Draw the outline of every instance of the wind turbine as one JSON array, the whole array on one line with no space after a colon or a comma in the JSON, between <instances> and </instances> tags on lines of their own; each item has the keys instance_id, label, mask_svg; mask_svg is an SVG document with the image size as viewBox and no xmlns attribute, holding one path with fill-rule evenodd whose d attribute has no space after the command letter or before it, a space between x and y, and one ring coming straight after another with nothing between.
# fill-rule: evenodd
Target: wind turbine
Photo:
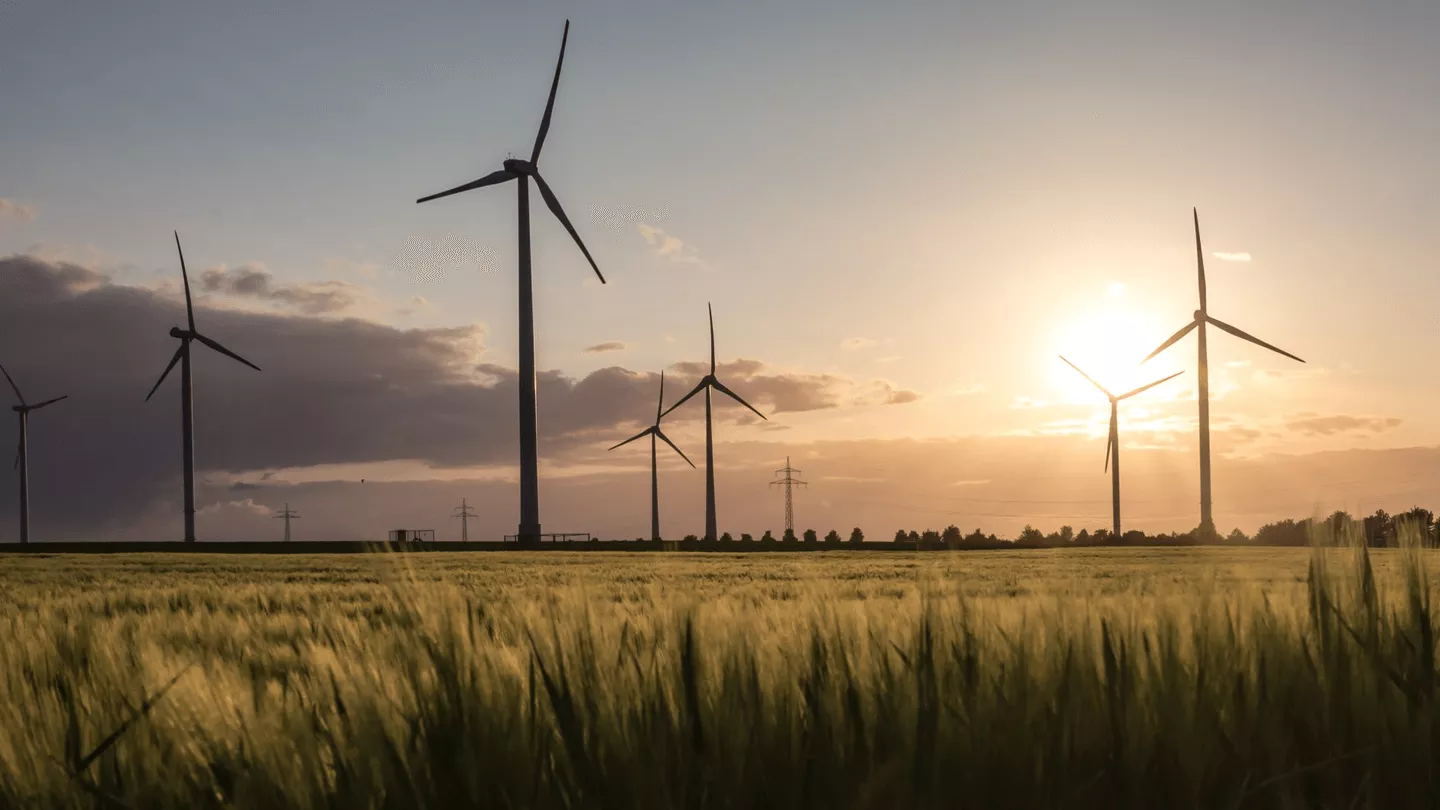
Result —
<instances>
[{"instance_id":1,"label":"wind turbine","mask_svg":"<svg viewBox=\"0 0 1440 810\"><path fill-rule=\"evenodd\" d=\"M1113 532L1117 542L1121 535L1118 413L1118 403L1180 375L1182 371L1117 396L1111 392L1066 358L1059 357L1108 397L1110 402L1110 411L1109 434L1107 442L1106 468L1112 473L1112 502Z\"/></svg>"},{"instance_id":2,"label":"wind turbine","mask_svg":"<svg viewBox=\"0 0 1440 810\"><path fill-rule=\"evenodd\" d=\"M28 439L28 416L30 412L68 398L68 394L32 405L27 404L18 386L1 365L0 374L3 374L16 394L18 404L11 407L19 416L19 435L15 467L19 470L20 502L20 543L25 544L29 542Z\"/></svg>"},{"instance_id":3,"label":"wind turbine","mask_svg":"<svg viewBox=\"0 0 1440 810\"><path fill-rule=\"evenodd\" d=\"M1146 357L1142 364L1148 361L1198 327L1199 421L1201 508L1201 532L1215 532L1212 509L1209 412L1209 385L1206 324L1212 325L1221 330L1299 362L1305 362L1299 357L1261 340L1237 328L1208 315L1207 307L1205 274L1197 209L1193 209L1198 274L1199 308L1194 312L1192 321L1179 330Z\"/></svg>"},{"instance_id":4,"label":"wind turbine","mask_svg":"<svg viewBox=\"0 0 1440 810\"><path fill-rule=\"evenodd\" d=\"M661 539L659 523L657 450L656 439L662 440L667 444L694 468L694 464L688 458L662 431L660 427L663 404L663 380L664 374L662 370L660 377L660 388L655 421L653 425L609 449L613 450L647 435L651 438L652 495L651 523L652 527L651 538L657 541Z\"/></svg>"},{"instance_id":5,"label":"wind turbine","mask_svg":"<svg viewBox=\"0 0 1440 810\"><path fill-rule=\"evenodd\" d=\"M175 238L181 266L186 301L188 328L171 327L169 335L180 340L180 346L146 398L147 403L177 363L181 365L181 395L185 542L195 542L194 463L193 428L193 383L191 369L191 342L196 341L258 371L258 367L196 330L187 272L177 231Z\"/></svg>"},{"instance_id":6,"label":"wind turbine","mask_svg":"<svg viewBox=\"0 0 1440 810\"><path fill-rule=\"evenodd\" d=\"M749 409L762 419L767 419L764 415L721 383L716 376L716 358L713 319L713 308L707 303L709 313L710 335L710 372L700 380L696 387L668 409L663 412L662 416L674 410L701 391L705 390L706 446L706 459L707 463L706 478L707 495L706 504L706 540L718 540L716 513L713 450L712 405L711 389L717 390Z\"/></svg>"},{"instance_id":7,"label":"wind turbine","mask_svg":"<svg viewBox=\"0 0 1440 810\"><path fill-rule=\"evenodd\" d=\"M537 164L550 124L568 33L569 22L567 19L552 85L530 160L507 158L503 163L503 168L467 184L416 200L421 203L470 190L517 180L519 263L519 414L521 453L520 468L521 510L517 541L538 542L541 530L538 502L538 469L533 312L528 183L533 178L547 206L574 240L602 283L605 279L549 186L539 173Z\"/></svg>"}]
</instances>

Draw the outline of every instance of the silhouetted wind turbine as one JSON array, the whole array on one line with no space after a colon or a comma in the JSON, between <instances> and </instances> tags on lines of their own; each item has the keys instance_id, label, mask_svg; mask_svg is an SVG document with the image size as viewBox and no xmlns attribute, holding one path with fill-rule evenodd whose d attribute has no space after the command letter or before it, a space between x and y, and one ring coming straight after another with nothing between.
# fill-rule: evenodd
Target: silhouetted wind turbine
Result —
<instances>
[{"instance_id":1,"label":"silhouetted wind turbine","mask_svg":"<svg viewBox=\"0 0 1440 810\"><path fill-rule=\"evenodd\" d=\"M653 425L608 449L613 450L647 435L651 436L652 498L652 526L651 539L657 541L661 539L659 524L658 491L657 438L667 444L694 468L694 464L688 458L669 438L664 435L660 427L663 404L663 379L664 375L662 370L660 377L660 388L655 421Z\"/></svg>"},{"instance_id":2,"label":"silhouetted wind turbine","mask_svg":"<svg viewBox=\"0 0 1440 810\"><path fill-rule=\"evenodd\" d=\"M1201 530L1213 533L1215 529L1212 510L1209 414L1209 386L1206 324L1210 325L1262 347L1302 363L1302 359L1209 315L1207 309L1205 273L1197 209L1193 209L1198 274L1199 308L1193 314L1193 319L1148 355L1142 363L1148 361L1198 327L1199 420L1201 511Z\"/></svg>"},{"instance_id":3,"label":"silhouetted wind turbine","mask_svg":"<svg viewBox=\"0 0 1440 810\"><path fill-rule=\"evenodd\" d=\"M517 541L538 542L540 534L538 499L538 466L532 285L530 242L528 180L533 178L547 206L575 241L603 284L605 279L551 189L538 172L538 159L549 128L568 34L567 19L552 85L530 160L505 159L503 168L470 183L416 200L421 203L470 190L513 180L517 180L519 261L519 411L521 454L520 466L521 510Z\"/></svg>"},{"instance_id":4,"label":"silhouetted wind turbine","mask_svg":"<svg viewBox=\"0 0 1440 810\"><path fill-rule=\"evenodd\" d=\"M11 407L19 416L19 434L15 468L19 469L20 505L20 540L22 544L28 543L29 536L28 443L28 416L30 412L68 398L68 394L31 405L27 404L18 386L1 365L0 370L15 393L19 403Z\"/></svg>"},{"instance_id":5,"label":"silhouetted wind turbine","mask_svg":"<svg viewBox=\"0 0 1440 810\"><path fill-rule=\"evenodd\" d=\"M187 272L177 231L175 238L181 266L186 301L188 328L171 327L169 335L180 340L180 346L146 398L147 403L177 363L181 364L181 397L185 542L195 542L194 463L193 430L193 385L191 367L191 341L197 341L214 350L259 371L258 367L196 330Z\"/></svg>"},{"instance_id":6,"label":"silhouetted wind turbine","mask_svg":"<svg viewBox=\"0 0 1440 810\"><path fill-rule=\"evenodd\" d=\"M751 405L718 381L716 374L716 358L713 319L713 308L707 303L709 314L710 340L710 372L700 380L696 387L668 409L663 412L662 416L674 410L701 391L705 390L706 420L706 485L707 489L706 504L706 540L718 540L716 513L713 453L712 402L711 389L717 390L749 409L763 419L767 418Z\"/></svg>"},{"instance_id":7,"label":"silhouetted wind turbine","mask_svg":"<svg viewBox=\"0 0 1440 810\"><path fill-rule=\"evenodd\" d=\"M1107 443L1106 468L1112 475L1112 499L1113 533L1117 542L1121 536L1119 453L1118 412L1119 402L1176 377L1184 372L1179 372L1119 395L1115 395L1066 358L1059 357L1083 376L1110 399L1110 412L1109 433Z\"/></svg>"}]
</instances>

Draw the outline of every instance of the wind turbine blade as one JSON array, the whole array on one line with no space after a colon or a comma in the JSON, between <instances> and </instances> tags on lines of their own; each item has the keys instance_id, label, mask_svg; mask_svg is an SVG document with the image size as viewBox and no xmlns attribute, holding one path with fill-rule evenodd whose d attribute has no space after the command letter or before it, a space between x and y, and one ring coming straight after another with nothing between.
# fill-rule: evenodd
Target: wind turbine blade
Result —
<instances>
[{"instance_id":1,"label":"wind turbine blade","mask_svg":"<svg viewBox=\"0 0 1440 810\"><path fill-rule=\"evenodd\" d=\"M659 396L657 402L657 408L655 424L658 426L660 422L663 406L664 374L663 369L660 374L660 385Z\"/></svg>"},{"instance_id":2,"label":"wind turbine blade","mask_svg":"<svg viewBox=\"0 0 1440 810\"><path fill-rule=\"evenodd\" d=\"M145 399L145 402L149 400L169 373L179 361L185 350L185 346L183 342L179 347L169 363Z\"/></svg>"},{"instance_id":3,"label":"wind turbine blade","mask_svg":"<svg viewBox=\"0 0 1440 810\"><path fill-rule=\"evenodd\" d=\"M699 382L696 387L678 401L663 412L661 416L667 415L692 397L703 390L712 381L707 377Z\"/></svg>"},{"instance_id":4,"label":"wind turbine blade","mask_svg":"<svg viewBox=\"0 0 1440 810\"><path fill-rule=\"evenodd\" d=\"M713 306L707 301L707 310L709 318L711 369L712 376L716 373L716 362L715 339L713 319Z\"/></svg>"},{"instance_id":5,"label":"wind turbine blade","mask_svg":"<svg viewBox=\"0 0 1440 810\"><path fill-rule=\"evenodd\" d=\"M537 172L533 177L547 205L572 237L599 278L602 284L606 282L593 258L563 210L558 200L548 185Z\"/></svg>"},{"instance_id":6,"label":"wind turbine blade","mask_svg":"<svg viewBox=\"0 0 1440 810\"><path fill-rule=\"evenodd\" d=\"M1116 399L1121 400L1131 397L1183 374L1183 371L1180 371L1161 379L1119 395Z\"/></svg>"},{"instance_id":7,"label":"wind turbine blade","mask_svg":"<svg viewBox=\"0 0 1440 810\"><path fill-rule=\"evenodd\" d=\"M1181 339L1197 326L1199 322L1193 320L1173 335L1148 355L1141 363L1147 362L1161 352Z\"/></svg>"},{"instance_id":8,"label":"wind turbine blade","mask_svg":"<svg viewBox=\"0 0 1440 810\"><path fill-rule=\"evenodd\" d=\"M651 433L655 428L651 427L646 429L608 449L613 450L617 448L641 438Z\"/></svg>"},{"instance_id":9,"label":"wind turbine blade","mask_svg":"<svg viewBox=\"0 0 1440 810\"><path fill-rule=\"evenodd\" d=\"M566 44L568 40L569 19L566 19L560 52L550 91L530 162L534 164L538 162L542 147L550 126L551 118L563 61Z\"/></svg>"},{"instance_id":10,"label":"wind turbine blade","mask_svg":"<svg viewBox=\"0 0 1440 810\"><path fill-rule=\"evenodd\" d=\"M763 419L768 419L764 415L736 394L730 390L717 380L712 383L718 390L730 397L752 411Z\"/></svg>"},{"instance_id":11,"label":"wind turbine blade","mask_svg":"<svg viewBox=\"0 0 1440 810\"><path fill-rule=\"evenodd\" d=\"M190 331L195 331L195 322L193 314L193 308L190 289L188 282L188 275L178 235L178 230L174 234L182 270L182 278L186 300L188 326Z\"/></svg>"},{"instance_id":12,"label":"wind turbine blade","mask_svg":"<svg viewBox=\"0 0 1440 810\"><path fill-rule=\"evenodd\" d=\"M25 401L18 387L3 366L0 366L0 373L3 373L6 379L14 391L21 405L25 405Z\"/></svg>"},{"instance_id":13,"label":"wind turbine blade","mask_svg":"<svg viewBox=\"0 0 1440 810\"><path fill-rule=\"evenodd\" d=\"M478 188L497 184L515 179L516 175L510 171L502 169L494 172L473 182L432 195L418 199L417 204Z\"/></svg>"},{"instance_id":14,"label":"wind turbine blade","mask_svg":"<svg viewBox=\"0 0 1440 810\"><path fill-rule=\"evenodd\" d=\"M1056 355L1083 376L1093 385L1104 393L1108 397L1114 397L1109 391L1077 366L1061 355Z\"/></svg>"},{"instance_id":15,"label":"wind turbine blade","mask_svg":"<svg viewBox=\"0 0 1440 810\"><path fill-rule=\"evenodd\" d=\"M1206 287L1206 282L1204 268L1203 250L1201 244L1201 238L1198 220L1198 209L1191 208L1194 218L1194 224L1197 258L1199 301L1199 308L1202 313L1206 311L1207 304Z\"/></svg>"},{"instance_id":16,"label":"wind turbine blade","mask_svg":"<svg viewBox=\"0 0 1440 810\"><path fill-rule=\"evenodd\" d=\"M197 333L194 337L197 340L216 351L226 355L258 371L262 369L237 354L227 349L217 342L207 337Z\"/></svg>"},{"instance_id":17,"label":"wind turbine blade","mask_svg":"<svg viewBox=\"0 0 1440 810\"><path fill-rule=\"evenodd\" d=\"M48 405L68 398L68 394L47 400L31 407L32 410L36 410L44 407Z\"/></svg>"},{"instance_id":18,"label":"wind turbine blade","mask_svg":"<svg viewBox=\"0 0 1440 810\"><path fill-rule=\"evenodd\" d=\"M667 444L685 460L689 463L692 468L696 466L674 443L657 428L654 434Z\"/></svg>"},{"instance_id":19,"label":"wind turbine blade","mask_svg":"<svg viewBox=\"0 0 1440 810\"><path fill-rule=\"evenodd\" d=\"M1112 454L1118 455L1118 407L1112 402L1112 408L1109 432L1107 442L1107 450L1105 471L1108 472Z\"/></svg>"},{"instance_id":20,"label":"wind turbine blade","mask_svg":"<svg viewBox=\"0 0 1440 810\"><path fill-rule=\"evenodd\" d=\"M1207 315L1206 320L1211 324L1229 333L1262 347L1300 362L1304 363L1304 360L1271 344L1265 342L1239 329Z\"/></svg>"}]
</instances>

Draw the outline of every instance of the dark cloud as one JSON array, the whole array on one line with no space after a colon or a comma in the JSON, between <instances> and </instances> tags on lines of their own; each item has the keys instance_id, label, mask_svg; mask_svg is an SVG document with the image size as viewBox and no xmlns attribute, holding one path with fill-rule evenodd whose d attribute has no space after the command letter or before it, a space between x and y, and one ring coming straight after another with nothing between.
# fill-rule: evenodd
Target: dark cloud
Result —
<instances>
[{"instance_id":1,"label":"dark cloud","mask_svg":"<svg viewBox=\"0 0 1440 810\"><path fill-rule=\"evenodd\" d=\"M1380 417L1339 415L1321 416L1307 413L1294 416L1285 420L1285 426L1288 430L1311 436L1327 436L1345 432L1381 433L1399 426L1403 420L1395 417Z\"/></svg>"},{"instance_id":2,"label":"dark cloud","mask_svg":"<svg viewBox=\"0 0 1440 810\"><path fill-rule=\"evenodd\" d=\"M363 300L362 289L357 285L337 280L300 284L276 284L274 276L263 268L247 265L231 270L224 268L214 268L203 271L198 282L202 291L242 298L250 298L280 305L308 315L315 315L341 312L351 309Z\"/></svg>"},{"instance_id":3,"label":"dark cloud","mask_svg":"<svg viewBox=\"0 0 1440 810\"><path fill-rule=\"evenodd\" d=\"M617 341L604 342L587 347L583 351L587 353L604 353L609 352L622 351L627 348L627 344Z\"/></svg>"},{"instance_id":4,"label":"dark cloud","mask_svg":"<svg viewBox=\"0 0 1440 810\"><path fill-rule=\"evenodd\" d=\"M199 330L264 369L259 373L198 345L194 355L197 470L199 474L413 459L438 467L513 464L516 449L518 387L516 370L485 361L481 327L401 329L365 320L210 308L200 302L196 314ZM30 397L71 396L32 418L32 479L37 529L43 521L57 530L90 532L129 523L159 508L176 509L180 463L178 370L147 403L144 398L176 348L167 329L185 322L182 302L151 290L118 284L89 269L22 256L0 259L0 357ZM549 370L537 374L541 453L549 464L580 457L631 425L653 418L659 375L611 366L577 379ZM832 407L842 402L843 377L772 372L752 360L725 365L720 377L768 414ZM273 297L277 288L267 275L239 271L210 276L201 284L229 294ZM685 407L666 418L673 423L702 420L703 408ZM698 377L667 385L667 402L674 402ZM734 423L745 410L720 404L716 419ZM0 464L0 492L12 491L13 472ZM13 513L14 499L0 497L0 522ZM0 423L0 443L12 444L14 427Z\"/></svg>"}]
</instances>

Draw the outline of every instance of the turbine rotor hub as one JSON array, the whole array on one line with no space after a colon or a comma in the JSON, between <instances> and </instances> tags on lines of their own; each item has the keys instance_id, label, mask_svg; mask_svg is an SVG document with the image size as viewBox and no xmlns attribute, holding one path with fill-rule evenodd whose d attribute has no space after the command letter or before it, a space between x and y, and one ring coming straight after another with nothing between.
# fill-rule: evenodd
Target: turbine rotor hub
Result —
<instances>
[{"instance_id":1,"label":"turbine rotor hub","mask_svg":"<svg viewBox=\"0 0 1440 810\"><path fill-rule=\"evenodd\" d=\"M190 337L191 333L178 327L172 327L168 333L172 337L184 339Z\"/></svg>"},{"instance_id":2,"label":"turbine rotor hub","mask_svg":"<svg viewBox=\"0 0 1440 810\"><path fill-rule=\"evenodd\" d=\"M504 161L503 165L506 170L519 175L533 175L537 172L534 164L526 160L510 158Z\"/></svg>"},{"instance_id":3,"label":"turbine rotor hub","mask_svg":"<svg viewBox=\"0 0 1440 810\"><path fill-rule=\"evenodd\" d=\"M1201 321L1205 319L1205 313L1201 310L1194 310L1193 316L1196 321Z\"/></svg>"}]
</instances>

